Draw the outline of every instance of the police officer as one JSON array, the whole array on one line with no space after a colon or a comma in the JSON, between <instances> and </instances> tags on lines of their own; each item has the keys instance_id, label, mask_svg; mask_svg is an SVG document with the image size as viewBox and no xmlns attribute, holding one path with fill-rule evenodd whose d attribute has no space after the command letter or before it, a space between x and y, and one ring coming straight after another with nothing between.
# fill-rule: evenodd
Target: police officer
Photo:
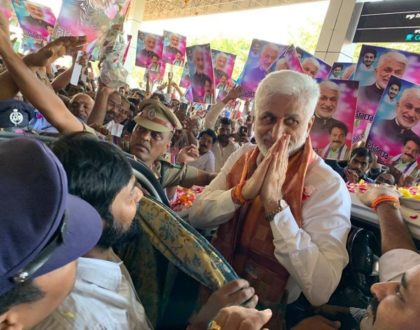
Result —
<instances>
[{"instance_id":1,"label":"police officer","mask_svg":"<svg viewBox=\"0 0 420 330\"><path fill-rule=\"evenodd\" d=\"M160 182L163 188L175 186L179 185L185 187L189 187L193 185L206 186L214 178L214 174L208 173L187 165L173 165L169 161L165 160L164 155L169 148L175 130L183 129L181 123L171 110L156 100L147 100L140 105L140 112L135 118L136 125L132 133L130 141L130 153L143 162L153 171Z\"/></svg>"}]
</instances>

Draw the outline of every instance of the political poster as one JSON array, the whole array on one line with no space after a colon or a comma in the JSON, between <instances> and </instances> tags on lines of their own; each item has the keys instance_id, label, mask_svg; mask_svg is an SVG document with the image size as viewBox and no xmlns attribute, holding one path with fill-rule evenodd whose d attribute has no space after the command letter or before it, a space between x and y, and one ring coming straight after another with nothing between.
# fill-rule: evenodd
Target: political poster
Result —
<instances>
[{"instance_id":1,"label":"political poster","mask_svg":"<svg viewBox=\"0 0 420 330\"><path fill-rule=\"evenodd\" d=\"M349 80L353 80L352 77L356 67L356 63L340 62L334 62L329 73L328 78L329 79Z\"/></svg>"},{"instance_id":2,"label":"political poster","mask_svg":"<svg viewBox=\"0 0 420 330\"><path fill-rule=\"evenodd\" d=\"M319 58L308 52L299 47L296 47L296 51L301 63L302 68L304 73L309 74L312 78L323 79L328 79L329 72L331 71L331 66Z\"/></svg>"},{"instance_id":3,"label":"political poster","mask_svg":"<svg viewBox=\"0 0 420 330\"><path fill-rule=\"evenodd\" d=\"M172 32L168 31L164 31L163 38L163 47L162 60L163 62L178 66L183 66L185 62L186 48L186 37L182 35Z\"/></svg>"},{"instance_id":4,"label":"political poster","mask_svg":"<svg viewBox=\"0 0 420 330\"><path fill-rule=\"evenodd\" d=\"M163 40L162 36L150 33L139 31L138 34L137 45L136 60L135 64L138 66L147 68L151 65L156 65L157 62L161 63L162 59L163 44Z\"/></svg>"}]
</instances>

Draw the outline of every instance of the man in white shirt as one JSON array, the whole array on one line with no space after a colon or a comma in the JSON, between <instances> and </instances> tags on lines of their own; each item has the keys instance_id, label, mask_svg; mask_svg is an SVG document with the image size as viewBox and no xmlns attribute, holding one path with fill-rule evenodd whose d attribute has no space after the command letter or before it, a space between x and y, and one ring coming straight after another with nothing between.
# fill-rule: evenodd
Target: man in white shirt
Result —
<instances>
[{"instance_id":1,"label":"man in white shirt","mask_svg":"<svg viewBox=\"0 0 420 330\"><path fill-rule=\"evenodd\" d=\"M261 304L267 306L278 306L285 290L289 293L288 303L295 301L302 291L311 304L317 306L327 302L339 283L343 269L348 261L346 242L350 226L350 198L344 183L312 149L309 134L313 121L313 116L319 95L319 88L314 80L306 75L287 70L269 74L261 83L256 92L256 112L255 133L257 146L245 145L230 157L222 170L193 204L189 216L190 222L197 228L219 227L214 243L241 276L250 281L255 288ZM271 324L270 328L276 328L276 324Z\"/></svg>"},{"instance_id":2,"label":"man in white shirt","mask_svg":"<svg viewBox=\"0 0 420 330\"><path fill-rule=\"evenodd\" d=\"M212 148L217 139L217 137L214 131L210 129L206 129L208 130L202 131L199 135L199 149L198 147L199 156L197 159L189 163L190 166L193 166L204 171L212 173L215 172L215 158L213 153Z\"/></svg>"},{"instance_id":3,"label":"man in white shirt","mask_svg":"<svg viewBox=\"0 0 420 330\"><path fill-rule=\"evenodd\" d=\"M215 168L216 172L219 172L230 155L239 148L239 145L231 140L230 136L232 132L231 127L231 120L227 118L222 118L220 121L220 126L218 132L218 140L213 146L213 151L215 158ZM212 106L205 117L205 121L204 125L205 129L215 130L216 121L218 117L226 105L231 101L236 99L239 95L241 88L238 86L230 90L227 96L221 101Z\"/></svg>"}]
</instances>

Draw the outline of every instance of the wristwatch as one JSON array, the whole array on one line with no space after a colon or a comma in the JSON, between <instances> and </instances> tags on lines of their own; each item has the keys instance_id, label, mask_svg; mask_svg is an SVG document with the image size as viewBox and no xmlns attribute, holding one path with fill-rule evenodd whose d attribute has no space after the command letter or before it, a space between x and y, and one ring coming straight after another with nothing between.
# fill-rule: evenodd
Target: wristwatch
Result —
<instances>
[{"instance_id":1,"label":"wristwatch","mask_svg":"<svg viewBox=\"0 0 420 330\"><path fill-rule=\"evenodd\" d=\"M289 207L289 206L285 200L283 199L282 199L278 201L278 203L277 207L274 211L267 213L266 213L265 217L268 222L271 222L274 218L276 214L284 210Z\"/></svg>"}]
</instances>

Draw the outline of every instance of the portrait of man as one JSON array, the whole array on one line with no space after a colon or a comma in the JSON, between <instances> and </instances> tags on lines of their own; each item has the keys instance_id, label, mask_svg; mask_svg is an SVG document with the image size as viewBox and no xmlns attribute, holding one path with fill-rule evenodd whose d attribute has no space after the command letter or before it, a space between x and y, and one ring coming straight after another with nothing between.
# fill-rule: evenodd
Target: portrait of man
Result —
<instances>
[{"instance_id":1,"label":"portrait of man","mask_svg":"<svg viewBox=\"0 0 420 330\"><path fill-rule=\"evenodd\" d=\"M287 59L285 58L280 58L277 62L276 64L275 71L285 70L289 69L288 62L287 64Z\"/></svg>"},{"instance_id":2,"label":"portrait of man","mask_svg":"<svg viewBox=\"0 0 420 330\"><path fill-rule=\"evenodd\" d=\"M347 126L341 122L336 122L329 127L329 143L322 151L321 156L325 159L331 159L339 161L348 159L347 158L349 150L345 143L348 130Z\"/></svg>"},{"instance_id":3,"label":"portrait of man","mask_svg":"<svg viewBox=\"0 0 420 330\"><path fill-rule=\"evenodd\" d=\"M221 52L220 52L216 55L215 62L214 61L215 65L214 71L215 75L215 79L218 81L220 80L223 74L226 74L226 66L228 61L228 57L225 53Z\"/></svg>"},{"instance_id":4,"label":"portrait of man","mask_svg":"<svg viewBox=\"0 0 420 330\"><path fill-rule=\"evenodd\" d=\"M192 57L193 71L194 73L192 74L191 79L193 99L194 102L204 102L206 91L205 92L206 81L208 85L209 80L212 86L213 86L211 77L208 74L208 64L211 70L211 63L210 56L207 57L207 51L210 51L210 49L203 46L194 46L192 50L191 59ZM205 62L210 61L210 64Z\"/></svg>"},{"instance_id":5,"label":"portrait of man","mask_svg":"<svg viewBox=\"0 0 420 330\"><path fill-rule=\"evenodd\" d=\"M302 63L302 67L304 72L305 73L313 78L316 78L318 73L320 69L320 64L317 59L316 59L312 57L308 57L304 59Z\"/></svg>"},{"instance_id":6,"label":"portrait of man","mask_svg":"<svg viewBox=\"0 0 420 330\"><path fill-rule=\"evenodd\" d=\"M373 65L375 61L377 56L377 50L371 47L363 47L362 51L360 56L362 57L362 62L357 69L355 77L356 80L360 81L361 85L371 85L374 81L374 65Z\"/></svg>"},{"instance_id":7,"label":"portrait of man","mask_svg":"<svg viewBox=\"0 0 420 330\"><path fill-rule=\"evenodd\" d=\"M395 118L382 121L379 127L379 134L397 142L403 143L408 138L418 138L418 136L411 130L416 126L420 119L420 88L416 87L412 87L404 90L399 101L398 101L396 105Z\"/></svg>"},{"instance_id":8,"label":"portrait of man","mask_svg":"<svg viewBox=\"0 0 420 330\"><path fill-rule=\"evenodd\" d=\"M35 3L30 2L26 2L25 7L28 15L23 17L21 21L22 27L25 30L33 33L40 34L46 33L50 31L55 27L46 21L44 16L43 7Z\"/></svg>"},{"instance_id":9,"label":"portrait of man","mask_svg":"<svg viewBox=\"0 0 420 330\"><path fill-rule=\"evenodd\" d=\"M144 40L144 47L141 53L142 55L143 56L152 59L153 56L157 56L157 55L154 50L156 46L156 37L150 34L146 34Z\"/></svg>"},{"instance_id":10,"label":"portrait of man","mask_svg":"<svg viewBox=\"0 0 420 330\"><path fill-rule=\"evenodd\" d=\"M179 49L178 50L180 39L179 35L175 33L171 33L169 36L168 41L169 39L169 44L164 48L164 52L168 54L176 55Z\"/></svg>"},{"instance_id":11,"label":"portrait of man","mask_svg":"<svg viewBox=\"0 0 420 330\"><path fill-rule=\"evenodd\" d=\"M342 78L343 68L343 64L337 63L333 65L329 78L332 79L340 79Z\"/></svg>"},{"instance_id":12,"label":"portrait of man","mask_svg":"<svg viewBox=\"0 0 420 330\"><path fill-rule=\"evenodd\" d=\"M412 137L406 138L400 154L396 156L391 159L391 166L405 176L410 176L416 179L420 177L420 169L418 165L417 160L420 154L420 138L412 136Z\"/></svg>"},{"instance_id":13,"label":"portrait of man","mask_svg":"<svg viewBox=\"0 0 420 330\"><path fill-rule=\"evenodd\" d=\"M401 53L396 51L391 51L384 54L379 58L377 67L374 70L375 83L367 86L363 86L359 88L359 100L362 102L367 102L378 103L380 100L384 90L386 87L392 75L397 77L402 78L404 74L407 67L408 61L407 57Z\"/></svg>"},{"instance_id":14,"label":"portrait of man","mask_svg":"<svg viewBox=\"0 0 420 330\"><path fill-rule=\"evenodd\" d=\"M319 134L328 133L330 128L336 124L346 125L340 121L333 118L333 116L337 110L338 101L340 96L340 90L339 86L335 83L331 81L326 80L319 83L320 91L320 95L315 111L315 118L314 123L312 127L311 134Z\"/></svg>"}]
</instances>

